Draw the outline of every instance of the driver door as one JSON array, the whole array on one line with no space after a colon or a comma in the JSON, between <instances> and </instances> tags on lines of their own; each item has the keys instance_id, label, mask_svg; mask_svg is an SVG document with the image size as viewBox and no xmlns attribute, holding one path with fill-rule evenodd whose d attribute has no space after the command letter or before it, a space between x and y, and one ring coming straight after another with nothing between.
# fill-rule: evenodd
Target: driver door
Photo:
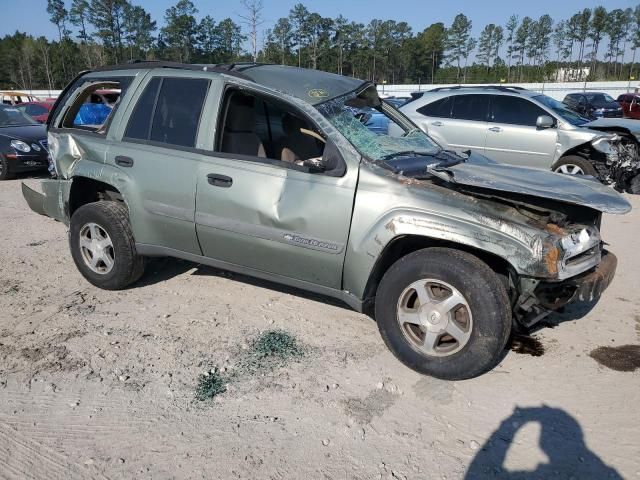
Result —
<instances>
[{"instance_id":1,"label":"driver door","mask_svg":"<svg viewBox=\"0 0 640 480\"><path fill-rule=\"evenodd\" d=\"M294 113L299 120L308 122L309 130L318 131L300 106L294 106L243 87L241 91L228 84L223 95L214 95L222 100L218 106L216 129L211 131L211 153L199 165L196 200L196 230L203 254L226 264L244 267L248 273L264 273L337 289L341 288L342 270L348 237L357 178L357 168L344 169L341 177L315 171L281 159L280 139L283 128L280 114ZM339 152L330 142L318 153L326 159L331 155L333 161L343 162ZM232 95L243 95L244 100L231 104Z\"/></svg>"}]
</instances>

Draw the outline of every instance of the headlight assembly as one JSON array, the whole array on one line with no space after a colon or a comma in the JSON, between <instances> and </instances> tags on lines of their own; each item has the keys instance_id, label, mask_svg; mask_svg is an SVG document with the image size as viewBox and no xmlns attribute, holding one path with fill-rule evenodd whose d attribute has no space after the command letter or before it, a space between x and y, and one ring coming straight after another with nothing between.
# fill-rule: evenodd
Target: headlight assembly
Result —
<instances>
[{"instance_id":1,"label":"headlight assembly","mask_svg":"<svg viewBox=\"0 0 640 480\"><path fill-rule=\"evenodd\" d=\"M617 139L616 135L609 137L600 137L592 141L591 144L593 148L602 153L607 154L611 154L611 143Z\"/></svg>"},{"instance_id":2,"label":"headlight assembly","mask_svg":"<svg viewBox=\"0 0 640 480\"><path fill-rule=\"evenodd\" d=\"M26 143L19 140L11 140L10 145L15 149L21 152L27 153L31 151L31 147Z\"/></svg>"}]
</instances>

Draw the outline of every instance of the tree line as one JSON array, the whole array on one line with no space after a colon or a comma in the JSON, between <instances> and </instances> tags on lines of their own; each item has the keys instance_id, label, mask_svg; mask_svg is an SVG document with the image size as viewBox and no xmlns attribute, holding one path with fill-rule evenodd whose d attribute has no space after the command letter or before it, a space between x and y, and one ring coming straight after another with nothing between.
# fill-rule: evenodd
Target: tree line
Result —
<instances>
[{"instance_id":1,"label":"tree line","mask_svg":"<svg viewBox=\"0 0 640 480\"><path fill-rule=\"evenodd\" d=\"M456 15L450 26L438 21L416 33L405 21L375 19L366 24L350 20L341 15L335 18L324 17L300 3L265 29L262 0L239 0L242 11L236 18L215 19L210 15L201 16L192 0L180 0L165 11L161 26L142 6L124 0L47 0L47 12L57 31L57 39L17 32L0 39L0 87L16 89L60 89L80 71L136 59L202 63L229 63L251 61L299 66L363 78L384 84L419 83L529 82L575 80L627 80L635 76L636 51L640 45L640 7L608 10L604 7L586 8L566 19L554 20L548 13L536 19L526 16L511 15L504 25L489 23L474 38L472 20L462 13Z\"/></svg>"}]
</instances>

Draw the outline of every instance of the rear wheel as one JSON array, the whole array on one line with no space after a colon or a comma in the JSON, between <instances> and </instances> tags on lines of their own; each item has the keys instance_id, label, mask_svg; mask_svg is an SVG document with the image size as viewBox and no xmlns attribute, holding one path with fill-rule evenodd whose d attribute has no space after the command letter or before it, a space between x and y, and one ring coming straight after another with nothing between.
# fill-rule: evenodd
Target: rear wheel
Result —
<instances>
[{"instance_id":1,"label":"rear wheel","mask_svg":"<svg viewBox=\"0 0 640 480\"><path fill-rule=\"evenodd\" d=\"M590 175L597 178L598 175L596 169L590 161L582 157L574 155L563 157L557 162L553 168L553 172L572 175Z\"/></svg>"},{"instance_id":2,"label":"rear wheel","mask_svg":"<svg viewBox=\"0 0 640 480\"><path fill-rule=\"evenodd\" d=\"M380 332L387 346L402 363L419 372L443 379L456 380L475 377L493 368L499 361L510 333L511 325L511 310L506 290L499 278L485 263L469 253L443 248L429 248L412 253L398 260L385 274L379 286L376 297L375 312Z\"/></svg>"},{"instance_id":3,"label":"rear wheel","mask_svg":"<svg viewBox=\"0 0 640 480\"><path fill-rule=\"evenodd\" d=\"M75 263L80 272L89 282L98 287L109 290L123 289L140 278L144 270L144 258L138 255L135 248L135 243L129 221L127 208L123 203L115 201L101 201L83 205L74 212L71 218L69 235L71 252Z\"/></svg>"}]
</instances>

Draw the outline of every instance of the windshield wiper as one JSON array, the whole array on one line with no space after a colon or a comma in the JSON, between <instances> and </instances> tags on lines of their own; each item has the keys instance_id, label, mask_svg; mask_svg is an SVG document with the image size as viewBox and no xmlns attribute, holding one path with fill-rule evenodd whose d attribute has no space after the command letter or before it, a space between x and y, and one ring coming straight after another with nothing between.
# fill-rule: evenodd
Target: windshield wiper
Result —
<instances>
[{"instance_id":1,"label":"windshield wiper","mask_svg":"<svg viewBox=\"0 0 640 480\"><path fill-rule=\"evenodd\" d=\"M434 152L422 152L410 150L401 151L388 154L381 157L378 161L383 162L391 159L396 157L407 156L431 156L435 157L440 151Z\"/></svg>"}]
</instances>

